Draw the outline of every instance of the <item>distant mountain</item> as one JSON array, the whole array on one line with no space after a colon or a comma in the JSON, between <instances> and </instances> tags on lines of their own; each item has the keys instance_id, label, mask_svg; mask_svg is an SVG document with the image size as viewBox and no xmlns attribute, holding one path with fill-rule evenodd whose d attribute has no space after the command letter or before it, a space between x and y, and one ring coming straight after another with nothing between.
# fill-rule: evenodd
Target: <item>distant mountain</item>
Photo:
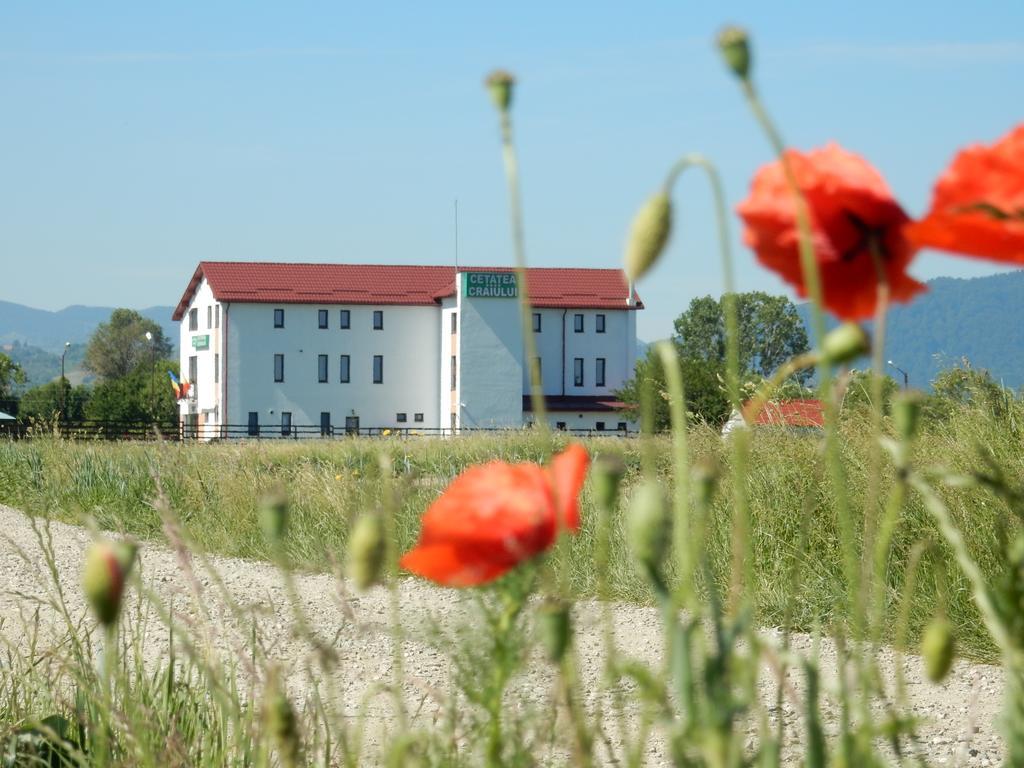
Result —
<instances>
[{"instance_id":1,"label":"distant mountain","mask_svg":"<svg viewBox=\"0 0 1024 768\"><path fill-rule=\"evenodd\" d=\"M76 305L57 311L40 310L11 302L0 301L0 345L9 345L16 341L60 355L66 342L85 343L99 324L108 320L113 311L112 307L92 307ZM170 341L176 344L179 335L178 324L170 320L174 308L169 306L157 306L137 311L144 316L158 323Z\"/></svg>"},{"instance_id":2,"label":"distant mountain","mask_svg":"<svg viewBox=\"0 0 1024 768\"><path fill-rule=\"evenodd\" d=\"M940 278L928 281L928 291L907 305L895 304L889 315L885 358L906 371L912 386L927 388L938 373L966 358L973 368L988 369L997 381L1016 390L1024 386L1024 270L974 279ZM809 305L805 304L797 308L806 323L809 318ZM899 381L902 375L890 366L888 372Z\"/></svg>"},{"instance_id":3,"label":"distant mountain","mask_svg":"<svg viewBox=\"0 0 1024 768\"><path fill-rule=\"evenodd\" d=\"M23 384L14 386L15 393L20 394L29 389L59 378L61 370L61 354L47 351L39 347L17 342L0 344L0 352L5 354L21 367L27 379ZM82 368L86 346L83 342L70 345L65 356L65 375L72 385L92 382L94 377Z\"/></svg>"}]
</instances>

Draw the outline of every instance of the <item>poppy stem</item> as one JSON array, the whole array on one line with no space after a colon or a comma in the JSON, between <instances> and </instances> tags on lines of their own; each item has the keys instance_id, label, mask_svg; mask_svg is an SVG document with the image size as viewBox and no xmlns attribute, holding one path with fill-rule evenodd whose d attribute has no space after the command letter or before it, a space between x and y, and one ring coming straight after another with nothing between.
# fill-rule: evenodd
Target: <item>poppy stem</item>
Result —
<instances>
[{"instance_id":1,"label":"poppy stem","mask_svg":"<svg viewBox=\"0 0 1024 768\"><path fill-rule=\"evenodd\" d=\"M823 310L823 291L819 268L815 257L809 209L787 154L785 143L763 105L749 76L742 76L740 80L743 92L752 113L766 135L781 165L794 202L795 218L799 234L798 248L804 283L811 301L811 317L816 346L820 347L825 337L826 328ZM844 568L848 591L847 599L851 610L857 601L859 568L857 563L855 533L849 505L845 473L842 463L837 429L838 409L832 386L832 374L830 362L823 355L817 362L819 393L825 416L826 459L833 487L844 557Z\"/></svg>"},{"instance_id":2,"label":"poppy stem","mask_svg":"<svg viewBox=\"0 0 1024 768\"><path fill-rule=\"evenodd\" d=\"M506 107L500 110L500 118L503 160L509 198L509 206L517 281L525 359L524 364L530 383L531 400L534 422L545 436L550 436L542 384L536 364L537 351L532 322L532 305L529 297L520 186L517 156L514 145L512 123L510 110ZM550 454L550 442L546 446L546 454Z\"/></svg>"}]
</instances>

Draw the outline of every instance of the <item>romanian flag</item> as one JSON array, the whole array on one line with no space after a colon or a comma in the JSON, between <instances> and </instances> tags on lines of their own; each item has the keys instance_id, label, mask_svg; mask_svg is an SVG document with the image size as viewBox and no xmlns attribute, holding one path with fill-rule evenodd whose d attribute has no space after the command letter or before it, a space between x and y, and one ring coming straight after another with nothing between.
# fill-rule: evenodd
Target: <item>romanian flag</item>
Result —
<instances>
[{"instance_id":1,"label":"romanian flag","mask_svg":"<svg viewBox=\"0 0 1024 768\"><path fill-rule=\"evenodd\" d=\"M181 400L186 398L191 387L191 384L186 380L179 380L172 371L167 371L177 400Z\"/></svg>"}]
</instances>

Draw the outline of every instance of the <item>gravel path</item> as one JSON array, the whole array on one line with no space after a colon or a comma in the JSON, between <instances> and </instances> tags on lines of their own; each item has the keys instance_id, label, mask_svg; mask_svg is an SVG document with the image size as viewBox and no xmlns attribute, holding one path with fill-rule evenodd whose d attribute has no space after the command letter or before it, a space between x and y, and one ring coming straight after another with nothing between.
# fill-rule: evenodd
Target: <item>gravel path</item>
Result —
<instances>
[{"instance_id":1,"label":"gravel path","mask_svg":"<svg viewBox=\"0 0 1024 768\"><path fill-rule=\"evenodd\" d=\"M211 633L211 641L227 653L238 650L240 658L256 622L270 656L286 668L292 694L301 697L314 674L308 641L297 637L279 571L264 563L225 558L210 558L210 563L246 618L240 622L219 597L216 581L201 564L185 565L181 555L166 545L146 542L141 549L143 582L175 607L178 615ZM999 668L959 662L943 686L933 686L923 679L920 659L911 656L902 661L913 713L924 721L920 729L923 751L932 765L992 766L1001 764L1002 748L994 726L1001 702L1003 675ZM389 682L393 677L389 592L378 588L354 597L332 574L298 575L295 584L313 632L339 656L333 683L346 712L355 715L362 700L376 684ZM452 666L437 634L474 620L472 593L439 589L411 579L402 581L398 592L404 633L404 696L423 726L441 717L449 693ZM16 645L24 637L25 619L34 608L26 595L38 595L50 585L37 535L26 515L0 504L0 620L4 635ZM662 636L658 612L646 607L615 605L613 622L618 646L628 655L654 664L661 656ZM82 528L54 523L50 525L56 564L74 618L86 611L77 587L82 552L91 535ZM597 690L602 664L600 606L585 601L576 607L577 641L585 690ZM533 709L551 724L553 686L547 666L539 657L516 684L514 694L522 706ZM391 703L381 696L370 698L370 745L386 732L393 717ZM821 641L822 682L826 691L835 689L836 649L829 641ZM167 640L165 631L149 631L145 652L150 661L164 656ZM780 715L792 724L790 736L799 740L801 703L797 700L785 702ZM648 765L667 765L661 744L653 738L648 751ZM887 679L893 679L895 658L886 650L880 662ZM808 635L791 638L795 650L808 653L813 641ZM55 623L54 638L62 631L53 614L42 611L42 624ZM773 700L774 692L766 673L763 677L765 701ZM799 743L787 744L787 758L794 761L800 753ZM793 691L802 689L802 674L789 672ZM770 641L778 641L778 633L769 630L762 634ZM834 711L826 720L826 730L834 730Z\"/></svg>"}]
</instances>

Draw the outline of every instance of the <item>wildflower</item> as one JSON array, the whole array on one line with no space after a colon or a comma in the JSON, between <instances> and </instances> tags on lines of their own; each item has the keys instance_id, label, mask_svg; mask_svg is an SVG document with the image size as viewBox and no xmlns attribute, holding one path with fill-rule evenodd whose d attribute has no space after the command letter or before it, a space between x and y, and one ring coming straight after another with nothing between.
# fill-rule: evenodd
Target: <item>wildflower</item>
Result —
<instances>
[{"instance_id":1,"label":"wildflower","mask_svg":"<svg viewBox=\"0 0 1024 768\"><path fill-rule=\"evenodd\" d=\"M579 526L578 496L585 478L589 459L583 445L571 444L546 467L530 463L511 464L496 461L470 468L454 480L445 491L424 513L419 542L401 558L400 565L407 570L446 586L462 587L482 584L500 577L518 564L551 548L561 528L577 533Z\"/></svg>"},{"instance_id":2,"label":"wildflower","mask_svg":"<svg viewBox=\"0 0 1024 768\"><path fill-rule=\"evenodd\" d=\"M335 476L335 480L339 481L342 479L342 475L340 474L336 474Z\"/></svg>"},{"instance_id":3,"label":"wildflower","mask_svg":"<svg viewBox=\"0 0 1024 768\"><path fill-rule=\"evenodd\" d=\"M872 250L877 254L890 290L890 299L905 302L926 288L905 272L916 250L901 234L909 219L890 192L881 175L862 158L832 143L825 147L805 153L788 149L787 157L797 183L807 203L815 258L821 274L824 306L841 319L855 320L870 317L875 312L879 276ZM754 250L759 261L794 287L802 298L808 295L799 258L796 208L781 162L777 161L760 169L752 181L750 196L737 207L745 225L744 242Z\"/></svg>"},{"instance_id":4,"label":"wildflower","mask_svg":"<svg viewBox=\"0 0 1024 768\"><path fill-rule=\"evenodd\" d=\"M960 151L936 183L930 210L924 218L905 227L906 237L918 247L928 247L1015 264L1024 265L1024 124L1020 124L991 146L974 145Z\"/></svg>"},{"instance_id":5,"label":"wildflower","mask_svg":"<svg viewBox=\"0 0 1024 768\"><path fill-rule=\"evenodd\" d=\"M485 84L496 107L502 112L507 111L511 105L514 90L515 78L512 74L504 70L499 69L491 72L485 80Z\"/></svg>"},{"instance_id":6,"label":"wildflower","mask_svg":"<svg viewBox=\"0 0 1024 768\"><path fill-rule=\"evenodd\" d=\"M627 543L635 559L650 572L657 572L667 551L671 533L671 520L663 486L654 479L646 479L634 492L626 517L626 535Z\"/></svg>"},{"instance_id":7,"label":"wildflower","mask_svg":"<svg viewBox=\"0 0 1024 768\"><path fill-rule=\"evenodd\" d=\"M939 615L932 619L926 627L922 635L921 650L927 675L933 683L939 683L945 678L952 666L955 655L955 641L951 625L945 615Z\"/></svg>"},{"instance_id":8,"label":"wildflower","mask_svg":"<svg viewBox=\"0 0 1024 768\"><path fill-rule=\"evenodd\" d=\"M748 35L744 29L734 26L728 26L720 31L717 40L718 47L729 69L742 80L748 79L751 62L751 56Z\"/></svg>"},{"instance_id":9,"label":"wildflower","mask_svg":"<svg viewBox=\"0 0 1024 768\"><path fill-rule=\"evenodd\" d=\"M825 335L821 347L821 353L824 359L829 363L838 365L849 362L870 352L871 340L867 333L860 325L851 322L842 324Z\"/></svg>"},{"instance_id":10,"label":"wildflower","mask_svg":"<svg viewBox=\"0 0 1024 768\"><path fill-rule=\"evenodd\" d=\"M382 430L381 434L386 437L391 435L391 430L386 428Z\"/></svg>"},{"instance_id":11,"label":"wildflower","mask_svg":"<svg viewBox=\"0 0 1024 768\"><path fill-rule=\"evenodd\" d=\"M266 495L261 501L259 512L259 521L264 537L272 547L277 547L282 543L286 532L288 519L288 499L283 489L276 489Z\"/></svg>"},{"instance_id":12,"label":"wildflower","mask_svg":"<svg viewBox=\"0 0 1024 768\"><path fill-rule=\"evenodd\" d=\"M138 546L130 542L120 542L98 541L90 546L86 554L82 577L83 594L102 625L109 626L115 623L120 612L125 584L133 566Z\"/></svg>"},{"instance_id":13,"label":"wildflower","mask_svg":"<svg viewBox=\"0 0 1024 768\"><path fill-rule=\"evenodd\" d=\"M671 232L672 212L671 202L668 193L662 190L647 200L637 213L632 223L624 260L625 271L630 280L638 280L653 266L665 248Z\"/></svg>"},{"instance_id":14,"label":"wildflower","mask_svg":"<svg viewBox=\"0 0 1024 768\"><path fill-rule=\"evenodd\" d=\"M362 590L380 582L385 562L386 551L384 525L380 515L370 512L359 517L354 526L349 541L347 566L348 574L358 589Z\"/></svg>"}]
</instances>

